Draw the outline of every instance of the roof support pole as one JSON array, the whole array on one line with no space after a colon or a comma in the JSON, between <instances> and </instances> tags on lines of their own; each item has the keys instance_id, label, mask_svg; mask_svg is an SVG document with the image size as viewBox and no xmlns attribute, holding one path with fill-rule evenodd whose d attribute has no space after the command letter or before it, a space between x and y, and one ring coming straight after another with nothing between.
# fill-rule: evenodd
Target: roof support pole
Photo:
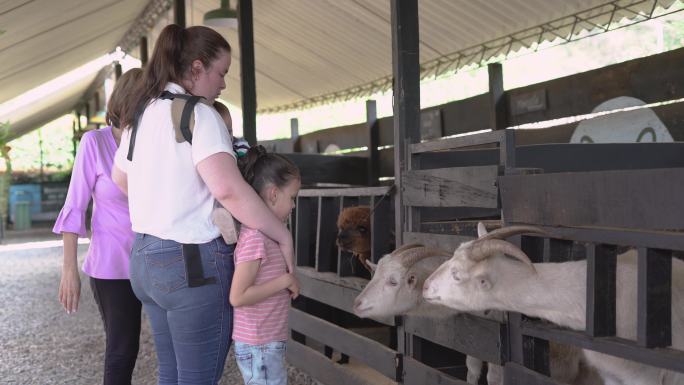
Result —
<instances>
[{"instance_id":1,"label":"roof support pole","mask_svg":"<svg viewBox=\"0 0 684 385\"><path fill-rule=\"evenodd\" d=\"M254 145L257 141L256 128L256 92L255 69L255 62L253 30L252 0L240 0L238 6L238 26L240 50L241 78L241 91L243 122L243 135L250 145Z\"/></svg>"},{"instance_id":2,"label":"roof support pole","mask_svg":"<svg viewBox=\"0 0 684 385\"><path fill-rule=\"evenodd\" d=\"M369 150L368 163L368 186L377 186L379 183L379 169L380 163L378 147L379 145L379 125L377 117L377 106L375 100L367 100L366 102L367 128L369 133L368 152Z\"/></svg>"},{"instance_id":3,"label":"roof support pole","mask_svg":"<svg viewBox=\"0 0 684 385\"><path fill-rule=\"evenodd\" d=\"M396 190L395 201L395 226L396 246L403 245L403 231L417 231L410 228L410 223L419 218L409 218L409 210L404 210L401 188L403 181L403 173L409 169L411 160L409 145L420 141L420 86L418 0L391 0L391 7L393 81L394 108L394 173Z\"/></svg>"},{"instance_id":4,"label":"roof support pole","mask_svg":"<svg viewBox=\"0 0 684 385\"><path fill-rule=\"evenodd\" d=\"M118 81L122 75L122 67L120 63L118 62L117 62L114 64L115 80ZM97 97L97 92L96 95Z\"/></svg>"},{"instance_id":5,"label":"roof support pole","mask_svg":"<svg viewBox=\"0 0 684 385\"><path fill-rule=\"evenodd\" d=\"M184 28L186 27L185 1L183 0L174 0L174 23Z\"/></svg>"},{"instance_id":6,"label":"roof support pole","mask_svg":"<svg viewBox=\"0 0 684 385\"><path fill-rule=\"evenodd\" d=\"M142 36L140 39L140 58L142 67L144 67L147 63L149 58L148 51L148 41L146 36Z\"/></svg>"},{"instance_id":7,"label":"roof support pole","mask_svg":"<svg viewBox=\"0 0 684 385\"><path fill-rule=\"evenodd\" d=\"M397 247L403 244L403 231L417 231L416 227L420 220L417 209L404 209L402 188L404 172L418 165L411 163L410 143L420 142L420 85L418 0L391 0L392 51L394 112L393 117L395 194L394 198L395 212L395 234ZM397 348L403 355L420 359L420 343L411 334L405 333L404 327L400 325L396 328Z\"/></svg>"}]
</instances>

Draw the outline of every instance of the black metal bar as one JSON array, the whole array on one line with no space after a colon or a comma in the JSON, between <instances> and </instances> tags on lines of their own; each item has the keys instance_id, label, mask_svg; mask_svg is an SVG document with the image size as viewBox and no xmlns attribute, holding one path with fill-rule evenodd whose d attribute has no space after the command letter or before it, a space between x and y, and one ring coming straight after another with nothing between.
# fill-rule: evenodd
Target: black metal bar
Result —
<instances>
[{"instance_id":1,"label":"black metal bar","mask_svg":"<svg viewBox=\"0 0 684 385\"><path fill-rule=\"evenodd\" d=\"M639 248L638 259L638 278L637 341L639 345L650 348L671 346L672 341L671 330L672 326L671 317L671 304L672 268L671 251L648 248Z\"/></svg>"},{"instance_id":2,"label":"black metal bar","mask_svg":"<svg viewBox=\"0 0 684 385\"><path fill-rule=\"evenodd\" d=\"M366 100L366 121L369 134L368 149L369 158L368 183L369 186L376 186L379 184L380 168L380 158L378 149L379 143L379 123L377 117L377 108L375 100Z\"/></svg>"},{"instance_id":3,"label":"black metal bar","mask_svg":"<svg viewBox=\"0 0 684 385\"><path fill-rule=\"evenodd\" d=\"M186 27L186 22L185 1L183 0L174 0L174 23L184 28Z\"/></svg>"},{"instance_id":4,"label":"black metal bar","mask_svg":"<svg viewBox=\"0 0 684 385\"><path fill-rule=\"evenodd\" d=\"M337 271L337 256L338 254L335 240L337 232L336 221L339 214L339 207L338 198L330 197L319 197L318 202L318 213L316 245L316 270L323 272L333 272Z\"/></svg>"},{"instance_id":5,"label":"black metal bar","mask_svg":"<svg viewBox=\"0 0 684 385\"><path fill-rule=\"evenodd\" d=\"M503 72L501 63L490 63L488 66L489 90L489 94L491 106L490 115L490 127L494 130L506 129L507 125L507 110L505 94L503 84Z\"/></svg>"},{"instance_id":6,"label":"black metal bar","mask_svg":"<svg viewBox=\"0 0 684 385\"><path fill-rule=\"evenodd\" d=\"M310 241L316 234L314 226L316 222L317 209L315 207L314 198L298 197L296 208L296 233L295 246L296 262L297 266L304 266L315 267L315 242Z\"/></svg>"},{"instance_id":7,"label":"black metal bar","mask_svg":"<svg viewBox=\"0 0 684 385\"><path fill-rule=\"evenodd\" d=\"M420 142L420 83L418 0L391 0L392 49L394 104L394 175L398 193L395 198L395 230L396 244L401 246L402 242L403 227L407 216L404 210L400 189L402 185L402 173L407 170L408 150L408 144Z\"/></svg>"},{"instance_id":8,"label":"black metal bar","mask_svg":"<svg viewBox=\"0 0 684 385\"><path fill-rule=\"evenodd\" d=\"M615 336L616 332L616 279L617 251L616 246L600 244L592 244L587 247L587 279L586 320L586 331L588 335L595 337Z\"/></svg>"},{"instance_id":9,"label":"black metal bar","mask_svg":"<svg viewBox=\"0 0 684 385\"><path fill-rule=\"evenodd\" d=\"M371 260L376 264L382 256L392 251L393 238L391 240L391 230L393 223L393 215L391 204L391 197L387 196L372 196L370 208L374 208L371 217Z\"/></svg>"},{"instance_id":10,"label":"black metal bar","mask_svg":"<svg viewBox=\"0 0 684 385\"><path fill-rule=\"evenodd\" d=\"M139 47L140 53L140 58L142 66L143 67L146 65L149 59L148 50L148 41L146 36L142 36L140 39L140 43Z\"/></svg>"},{"instance_id":11,"label":"black metal bar","mask_svg":"<svg viewBox=\"0 0 684 385\"><path fill-rule=\"evenodd\" d=\"M241 85L242 115L243 113L243 137L252 145L257 144L256 127L256 94L255 63L253 27L252 0L240 0L238 3L238 29L240 45Z\"/></svg>"}]
</instances>

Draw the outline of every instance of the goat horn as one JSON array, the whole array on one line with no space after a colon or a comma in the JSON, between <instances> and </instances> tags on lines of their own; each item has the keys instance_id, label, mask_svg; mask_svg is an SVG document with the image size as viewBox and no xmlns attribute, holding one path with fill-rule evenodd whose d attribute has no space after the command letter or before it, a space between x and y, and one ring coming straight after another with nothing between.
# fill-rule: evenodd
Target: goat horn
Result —
<instances>
[{"instance_id":1,"label":"goat horn","mask_svg":"<svg viewBox=\"0 0 684 385\"><path fill-rule=\"evenodd\" d=\"M450 257L450 254L445 251L437 249L425 247L411 249L402 254L397 256L399 258L402 265L407 268L411 267L419 261L428 258L438 256Z\"/></svg>"},{"instance_id":2,"label":"goat horn","mask_svg":"<svg viewBox=\"0 0 684 385\"><path fill-rule=\"evenodd\" d=\"M510 256L522 262L530 267L533 271L537 271L528 256L521 249L509 242L497 239L489 239L487 240L474 242L467 252L470 259L474 261L481 261L498 253L502 253Z\"/></svg>"},{"instance_id":3,"label":"goat horn","mask_svg":"<svg viewBox=\"0 0 684 385\"><path fill-rule=\"evenodd\" d=\"M493 239L504 239L514 235L529 233L543 235L547 235L548 233L541 229L537 227L531 226L510 226L508 227L500 228L488 233L477 240L478 242L481 241Z\"/></svg>"}]
</instances>

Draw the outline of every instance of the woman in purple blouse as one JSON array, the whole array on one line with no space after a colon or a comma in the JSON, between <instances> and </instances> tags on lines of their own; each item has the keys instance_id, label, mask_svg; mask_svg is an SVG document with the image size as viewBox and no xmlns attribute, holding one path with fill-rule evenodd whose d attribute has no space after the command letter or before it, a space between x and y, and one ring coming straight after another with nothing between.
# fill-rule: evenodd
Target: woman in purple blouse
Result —
<instances>
[{"instance_id":1,"label":"woman in purple blouse","mask_svg":"<svg viewBox=\"0 0 684 385\"><path fill-rule=\"evenodd\" d=\"M127 198L113 182L110 176L115 153L119 145L122 129L118 127L122 103L129 97L135 83L139 81L142 71L138 69L131 69L118 80L109 100L106 119L110 126L84 133L77 153L66 200L52 231L63 236L64 254L62 273L59 291L59 300L69 315L78 309L81 285L77 264L77 237L87 237L85 221L86 213L90 200L94 200L91 224L91 241L82 270L90 279L91 288L103 320L106 336L104 385L131 384L131 378L138 352L141 318L141 304L133 292L129 280L129 256L134 237L131 227Z\"/></svg>"}]
</instances>

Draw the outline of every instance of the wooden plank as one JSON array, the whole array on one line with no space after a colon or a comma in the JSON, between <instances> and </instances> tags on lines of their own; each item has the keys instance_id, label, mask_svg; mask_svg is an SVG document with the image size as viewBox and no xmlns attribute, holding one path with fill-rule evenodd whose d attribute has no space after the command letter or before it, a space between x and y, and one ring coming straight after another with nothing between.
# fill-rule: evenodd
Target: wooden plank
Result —
<instances>
[{"instance_id":1,"label":"wooden plank","mask_svg":"<svg viewBox=\"0 0 684 385\"><path fill-rule=\"evenodd\" d=\"M537 321L523 321L522 334L557 342L561 344L571 345L608 354L653 366L684 373L684 351L667 348L656 348L652 349L639 346L636 342L618 337L608 337L594 338L581 331L572 331Z\"/></svg>"},{"instance_id":2,"label":"wooden plank","mask_svg":"<svg viewBox=\"0 0 684 385\"><path fill-rule=\"evenodd\" d=\"M549 377L536 372L521 365L511 362L507 362L504 368L504 385L562 385L559 383Z\"/></svg>"},{"instance_id":3,"label":"wooden plank","mask_svg":"<svg viewBox=\"0 0 684 385\"><path fill-rule=\"evenodd\" d=\"M534 224L554 238L573 240L577 242L589 242L610 244L634 247L645 247L658 248L672 250L684 251L684 235L680 232L652 231L622 230L609 228L589 227L565 227L545 226ZM434 225L433 228L447 232L450 226L444 225ZM510 222L509 225L530 225L530 223L518 222Z\"/></svg>"},{"instance_id":4,"label":"wooden plank","mask_svg":"<svg viewBox=\"0 0 684 385\"><path fill-rule=\"evenodd\" d=\"M378 187L362 187L319 189L306 188L301 190L298 195L300 197L316 197L321 196L330 197L353 196L374 196L386 194L390 188L389 186L380 186Z\"/></svg>"},{"instance_id":5,"label":"wooden plank","mask_svg":"<svg viewBox=\"0 0 684 385\"><path fill-rule=\"evenodd\" d=\"M664 169L545 174L501 176L499 182L503 211L503 215L508 221L551 226L592 226L652 230L684 230L684 216L671 208L678 206L681 198L684 194L684 168Z\"/></svg>"},{"instance_id":6,"label":"wooden plank","mask_svg":"<svg viewBox=\"0 0 684 385\"><path fill-rule=\"evenodd\" d=\"M300 369L306 372L318 381L324 384L347 385L374 385L366 379L348 369L348 366L344 366L336 363L320 353L312 349L293 340L289 340L286 352L286 359L291 365Z\"/></svg>"},{"instance_id":7,"label":"wooden plank","mask_svg":"<svg viewBox=\"0 0 684 385\"><path fill-rule=\"evenodd\" d=\"M331 183L357 185L363 185L367 184L368 158L362 157L293 153L283 154L289 159L299 168L303 185L312 185L316 183Z\"/></svg>"},{"instance_id":8,"label":"wooden plank","mask_svg":"<svg viewBox=\"0 0 684 385\"><path fill-rule=\"evenodd\" d=\"M450 376L436 369L423 364L418 361L408 357L403 357L403 384L408 385L424 385L428 384L433 385L467 385L467 382L458 379Z\"/></svg>"},{"instance_id":9,"label":"wooden plank","mask_svg":"<svg viewBox=\"0 0 684 385\"><path fill-rule=\"evenodd\" d=\"M404 241L406 244L417 243L444 250L448 252L453 252L461 243L475 239L474 237L454 235L435 234L415 232L404 232Z\"/></svg>"},{"instance_id":10,"label":"wooden plank","mask_svg":"<svg viewBox=\"0 0 684 385\"><path fill-rule=\"evenodd\" d=\"M439 316L414 315L404 316L404 329L406 333L415 335L451 349L491 362L498 364L502 362L503 354L501 350L503 346L502 342L505 331L505 325L493 320L486 319L467 314L443 314Z\"/></svg>"},{"instance_id":11,"label":"wooden plank","mask_svg":"<svg viewBox=\"0 0 684 385\"><path fill-rule=\"evenodd\" d=\"M331 197L318 197L318 207L316 247L316 270L323 272L333 272L337 271L337 257L338 251L336 245L336 239L337 231L336 220L339 214L339 204L338 199Z\"/></svg>"},{"instance_id":12,"label":"wooden plank","mask_svg":"<svg viewBox=\"0 0 684 385\"><path fill-rule=\"evenodd\" d=\"M672 345L672 294L671 290L672 284L672 265L671 252L665 250L648 248L639 248L638 255L637 334L638 345L650 348L655 347L666 347Z\"/></svg>"},{"instance_id":13,"label":"wooden plank","mask_svg":"<svg viewBox=\"0 0 684 385\"><path fill-rule=\"evenodd\" d=\"M397 381L401 380L401 354L373 340L347 330L334 324L295 309L290 309L289 318L290 328L363 362L387 377Z\"/></svg>"},{"instance_id":14,"label":"wooden plank","mask_svg":"<svg viewBox=\"0 0 684 385\"><path fill-rule=\"evenodd\" d=\"M591 244L587 246L587 270L586 331L588 335L596 337L616 336L616 282L617 250L615 246L598 244Z\"/></svg>"},{"instance_id":15,"label":"wooden plank","mask_svg":"<svg viewBox=\"0 0 684 385\"><path fill-rule=\"evenodd\" d=\"M463 167L443 169L421 170L410 170L404 173L404 181L403 190L405 205L423 207L427 206L438 207L460 206L492 208L497 208L497 189L495 183L498 173L498 166L477 166L475 167Z\"/></svg>"},{"instance_id":16,"label":"wooden plank","mask_svg":"<svg viewBox=\"0 0 684 385\"><path fill-rule=\"evenodd\" d=\"M499 131L493 131L460 136L451 138L448 138L420 143L410 145L411 153L415 154L433 151L438 151L493 143L498 143L502 140L505 130L501 130Z\"/></svg>"},{"instance_id":17,"label":"wooden plank","mask_svg":"<svg viewBox=\"0 0 684 385\"><path fill-rule=\"evenodd\" d=\"M318 273L313 269L297 268L297 276L300 281L300 293L304 296L344 311L353 315L353 305L354 301L361 291L364 286L364 280L356 277L339 277L332 273ZM396 322L394 317L383 317L381 318L371 318L375 321L390 326L395 326Z\"/></svg>"}]
</instances>

